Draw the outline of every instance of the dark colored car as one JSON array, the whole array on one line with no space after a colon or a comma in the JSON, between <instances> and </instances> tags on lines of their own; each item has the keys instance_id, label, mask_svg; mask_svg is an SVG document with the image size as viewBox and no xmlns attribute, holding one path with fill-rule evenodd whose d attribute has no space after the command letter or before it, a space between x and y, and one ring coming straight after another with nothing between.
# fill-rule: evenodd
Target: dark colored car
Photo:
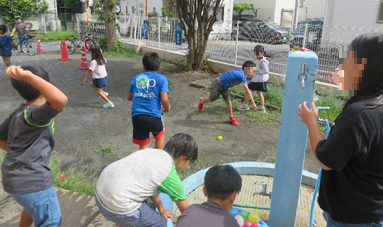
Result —
<instances>
[{"instance_id":1,"label":"dark colored car","mask_svg":"<svg viewBox=\"0 0 383 227\"><path fill-rule=\"evenodd\" d=\"M240 18L240 19L234 22L233 27L233 31L231 35L232 40L236 40L237 32L238 32L238 40L249 40L253 42L269 43L271 44L286 43L288 39L288 31L282 29L277 25L270 21L266 21L255 19ZM237 25L239 21L238 31L237 30Z\"/></svg>"},{"instance_id":2,"label":"dark colored car","mask_svg":"<svg viewBox=\"0 0 383 227\"><path fill-rule=\"evenodd\" d=\"M316 18L314 19L308 19L304 21L299 22L296 29L291 33L290 44L290 48L298 47L302 47L303 45L305 31L306 29L306 43L305 48L307 48L315 51L319 48L320 48L323 29L323 18ZM306 28L306 23L307 25L307 31Z\"/></svg>"}]
</instances>

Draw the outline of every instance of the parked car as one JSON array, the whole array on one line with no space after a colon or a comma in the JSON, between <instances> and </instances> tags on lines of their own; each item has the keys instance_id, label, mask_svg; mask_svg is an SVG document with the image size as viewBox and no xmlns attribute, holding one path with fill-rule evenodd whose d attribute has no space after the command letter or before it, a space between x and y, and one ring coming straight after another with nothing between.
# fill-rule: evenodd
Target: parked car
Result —
<instances>
[{"instance_id":1,"label":"parked car","mask_svg":"<svg viewBox=\"0 0 383 227\"><path fill-rule=\"evenodd\" d=\"M241 18L233 23L233 31L231 35L232 40L235 40L237 36L237 31L239 40L249 40L253 42L257 42L274 44L281 43L286 43L288 39L288 31L282 29L277 25L270 21L266 21L255 19ZM237 23L239 22L238 31L237 29Z\"/></svg>"},{"instance_id":2,"label":"parked car","mask_svg":"<svg viewBox=\"0 0 383 227\"><path fill-rule=\"evenodd\" d=\"M306 43L305 48L307 48L315 51L319 48L320 48L323 29L323 18L316 18L314 19L309 19L299 22L297 28L291 33L290 44L290 48L298 47L302 47L303 46L304 36L305 34L306 36ZM307 28L306 35L305 33L306 25L307 23Z\"/></svg>"}]
</instances>

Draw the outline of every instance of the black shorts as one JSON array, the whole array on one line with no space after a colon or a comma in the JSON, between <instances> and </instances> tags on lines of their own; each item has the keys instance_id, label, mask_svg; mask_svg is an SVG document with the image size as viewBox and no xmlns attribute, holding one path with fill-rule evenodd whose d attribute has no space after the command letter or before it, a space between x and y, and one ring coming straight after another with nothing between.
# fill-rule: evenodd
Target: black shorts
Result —
<instances>
[{"instance_id":1,"label":"black shorts","mask_svg":"<svg viewBox=\"0 0 383 227\"><path fill-rule=\"evenodd\" d=\"M248 84L248 88L253 91L258 91L267 92L267 82L251 82Z\"/></svg>"},{"instance_id":2,"label":"black shorts","mask_svg":"<svg viewBox=\"0 0 383 227\"><path fill-rule=\"evenodd\" d=\"M152 133L154 138L157 139L161 137L164 132L165 129L163 121L163 116L157 117L152 116L148 115L137 115L133 117L132 116L133 132L133 143L139 145L145 145L150 143L150 137L149 133L151 132Z\"/></svg>"}]
</instances>

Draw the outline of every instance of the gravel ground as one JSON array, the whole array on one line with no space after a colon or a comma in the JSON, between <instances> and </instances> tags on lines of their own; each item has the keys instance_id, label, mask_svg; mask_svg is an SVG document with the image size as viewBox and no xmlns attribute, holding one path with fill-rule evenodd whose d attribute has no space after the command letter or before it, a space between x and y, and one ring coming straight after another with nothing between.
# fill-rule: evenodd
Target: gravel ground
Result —
<instances>
[{"instance_id":1,"label":"gravel ground","mask_svg":"<svg viewBox=\"0 0 383 227\"><path fill-rule=\"evenodd\" d=\"M104 102L89 85L81 85L85 75L85 71L76 70L80 65L81 50L68 57L73 61L59 61L61 54L59 41L52 43L43 43L43 49L47 54L34 56L18 55L12 56L12 63L18 65L39 65L45 68L50 75L52 83L64 92L69 97L69 102L63 111L55 118L56 124L56 153L53 157L62 160L64 166L75 165L85 166L90 171L98 173L108 164L137 150L138 146L132 144L132 126L130 114L131 103L126 100L126 95L132 78L142 71L141 59L129 58L125 59L117 58L108 58L107 70L109 77L109 87L105 90L110 93L109 98L115 105L115 109L102 109ZM279 126L278 122L270 122L260 123L250 122L241 115L237 117L240 123L238 127L230 126L225 107L219 110L225 113L220 116L210 111L198 112L197 103L202 91L189 86L192 81L210 78L214 75L201 73L191 74L173 66L159 70L169 81L171 111L165 114L166 140L176 133L182 132L190 134L196 138L202 158L201 163L205 167L220 163L236 161L264 161L275 155ZM9 80L5 75L5 67L0 65L0 119L4 119L23 101L12 88ZM306 153L305 169L316 173L319 168L310 152ZM104 155L99 153L101 146L112 147L112 152ZM221 142L215 138L220 135L224 138ZM87 57L89 62L90 57L88 53Z\"/></svg>"}]
</instances>

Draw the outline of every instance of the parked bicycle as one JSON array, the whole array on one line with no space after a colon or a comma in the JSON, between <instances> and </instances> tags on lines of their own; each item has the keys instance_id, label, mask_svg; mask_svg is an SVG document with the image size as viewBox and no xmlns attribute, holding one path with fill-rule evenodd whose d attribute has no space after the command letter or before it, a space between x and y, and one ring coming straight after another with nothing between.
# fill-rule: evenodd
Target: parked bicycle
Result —
<instances>
[{"instance_id":1,"label":"parked bicycle","mask_svg":"<svg viewBox=\"0 0 383 227\"><path fill-rule=\"evenodd\" d=\"M76 50L77 49L81 49L82 45L81 45L83 40L85 43L85 47L88 51L92 45L96 45L96 43L92 38L92 34L89 32L83 31L79 34L81 34L81 37L77 42L72 40L76 36L72 35L70 36L73 38L66 38L65 41L67 49L68 54L73 54ZM60 47L62 50L62 44L61 42Z\"/></svg>"},{"instance_id":2,"label":"parked bicycle","mask_svg":"<svg viewBox=\"0 0 383 227\"><path fill-rule=\"evenodd\" d=\"M19 40L17 44L12 46L13 53L20 53L22 52L27 55L32 56L37 54L40 50L40 45L39 45L37 40L35 37L35 35L27 35L25 38L25 36L13 38L13 40Z\"/></svg>"}]
</instances>

